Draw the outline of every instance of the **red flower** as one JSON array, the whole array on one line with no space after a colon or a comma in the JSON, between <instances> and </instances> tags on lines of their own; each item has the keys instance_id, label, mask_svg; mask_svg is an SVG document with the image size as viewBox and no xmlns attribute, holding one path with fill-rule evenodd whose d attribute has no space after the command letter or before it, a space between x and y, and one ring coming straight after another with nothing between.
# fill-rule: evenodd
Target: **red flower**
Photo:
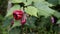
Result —
<instances>
[{"instance_id":1,"label":"red flower","mask_svg":"<svg viewBox=\"0 0 60 34\"><path fill-rule=\"evenodd\" d=\"M26 14L24 14L23 18L21 19L21 23L23 26L26 22Z\"/></svg>"},{"instance_id":2,"label":"red flower","mask_svg":"<svg viewBox=\"0 0 60 34\"><path fill-rule=\"evenodd\" d=\"M26 19L22 19L21 22L22 26L23 25L26 23Z\"/></svg>"},{"instance_id":3,"label":"red flower","mask_svg":"<svg viewBox=\"0 0 60 34\"><path fill-rule=\"evenodd\" d=\"M14 16L15 20L18 20L22 18L24 13L22 10L15 10L13 13L13 18Z\"/></svg>"}]
</instances>

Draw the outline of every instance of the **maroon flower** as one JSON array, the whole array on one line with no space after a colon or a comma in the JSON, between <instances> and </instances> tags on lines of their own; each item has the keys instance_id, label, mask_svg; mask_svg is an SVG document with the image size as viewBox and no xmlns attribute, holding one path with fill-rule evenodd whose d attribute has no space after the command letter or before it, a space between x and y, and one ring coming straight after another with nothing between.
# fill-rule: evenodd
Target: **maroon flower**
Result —
<instances>
[{"instance_id":1,"label":"maroon flower","mask_svg":"<svg viewBox=\"0 0 60 34\"><path fill-rule=\"evenodd\" d=\"M15 10L13 13L13 18L14 16L15 20L18 20L22 18L24 13L22 10Z\"/></svg>"},{"instance_id":2,"label":"maroon flower","mask_svg":"<svg viewBox=\"0 0 60 34\"><path fill-rule=\"evenodd\" d=\"M26 19L22 19L21 22L22 26L23 25L26 23Z\"/></svg>"},{"instance_id":3,"label":"maroon flower","mask_svg":"<svg viewBox=\"0 0 60 34\"><path fill-rule=\"evenodd\" d=\"M21 19L21 23L23 26L26 22L26 15L24 14L23 18Z\"/></svg>"}]
</instances>

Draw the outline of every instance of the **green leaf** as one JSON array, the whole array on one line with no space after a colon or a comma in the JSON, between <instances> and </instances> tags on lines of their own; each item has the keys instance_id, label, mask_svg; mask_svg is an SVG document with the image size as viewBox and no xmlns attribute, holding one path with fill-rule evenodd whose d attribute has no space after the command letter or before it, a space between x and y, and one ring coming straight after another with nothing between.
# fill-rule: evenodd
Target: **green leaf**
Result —
<instances>
[{"instance_id":1,"label":"green leaf","mask_svg":"<svg viewBox=\"0 0 60 34\"><path fill-rule=\"evenodd\" d=\"M60 24L60 20L59 21L58 19L57 24Z\"/></svg>"},{"instance_id":2,"label":"green leaf","mask_svg":"<svg viewBox=\"0 0 60 34\"><path fill-rule=\"evenodd\" d=\"M37 17L37 15L38 9L32 6L28 6L30 7L25 8L25 12L30 15L33 16Z\"/></svg>"},{"instance_id":3,"label":"green leaf","mask_svg":"<svg viewBox=\"0 0 60 34\"><path fill-rule=\"evenodd\" d=\"M19 3L23 1L20 0L11 0L12 3Z\"/></svg>"},{"instance_id":4,"label":"green leaf","mask_svg":"<svg viewBox=\"0 0 60 34\"><path fill-rule=\"evenodd\" d=\"M47 0L47 2L51 4L56 5L58 4L58 0Z\"/></svg>"},{"instance_id":5,"label":"green leaf","mask_svg":"<svg viewBox=\"0 0 60 34\"><path fill-rule=\"evenodd\" d=\"M58 18L60 18L60 13L59 12L55 12L54 15L55 16Z\"/></svg>"},{"instance_id":6,"label":"green leaf","mask_svg":"<svg viewBox=\"0 0 60 34\"><path fill-rule=\"evenodd\" d=\"M46 0L32 0L35 2L41 2Z\"/></svg>"},{"instance_id":7,"label":"green leaf","mask_svg":"<svg viewBox=\"0 0 60 34\"><path fill-rule=\"evenodd\" d=\"M20 27L15 27L9 31L9 34L20 34L20 30L21 32Z\"/></svg>"},{"instance_id":8,"label":"green leaf","mask_svg":"<svg viewBox=\"0 0 60 34\"><path fill-rule=\"evenodd\" d=\"M36 17L31 16L31 17L28 18L26 24L24 25L26 25L30 28L35 28L36 26L35 25Z\"/></svg>"},{"instance_id":9,"label":"green leaf","mask_svg":"<svg viewBox=\"0 0 60 34\"><path fill-rule=\"evenodd\" d=\"M40 2L49 7L55 6L54 5L45 1L42 1L44 2Z\"/></svg>"},{"instance_id":10,"label":"green leaf","mask_svg":"<svg viewBox=\"0 0 60 34\"><path fill-rule=\"evenodd\" d=\"M26 0L28 1L23 3L25 3L25 6L30 5L31 5L33 0Z\"/></svg>"},{"instance_id":11,"label":"green leaf","mask_svg":"<svg viewBox=\"0 0 60 34\"><path fill-rule=\"evenodd\" d=\"M22 25L20 24L20 20L14 20L14 25L11 27L13 28L17 26L18 26Z\"/></svg>"},{"instance_id":12,"label":"green leaf","mask_svg":"<svg viewBox=\"0 0 60 34\"><path fill-rule=\"evenodd\" d=\"M60 0L58 0L59 2L59 6L60 4Z\"/></svg>"},{"instance_id":13,"label":"green leaf","mask_svg":"<svg viewBox=\"0 0 60 34\"><path fill-rule=\"evenodd\" d=\"M35 2L34 6L38 9L39 9L38 15L42 16L40 15L42 15L46 17L52 15L50 14L54 14L55 10L53 10L46 5L42 3L38 2Z\"/></svg>"},{"instance_id":14,"label":"green leaf","mask_svg":"<svg viewBox=\"0 0 60 34\"><path fill-rule=\"evenodd\" d=\"M4 18L1 14L0 17L0 22L2 22Z\"/></svg>"},{"instance_id":15,"label":"green leaf","mask_svg":"<svg viewBox=\"0 0 60 34\"><path fill-rule=\"evenodd\" d=\"M3 26L1 27L9 27L13 19L13 17L9 16L10 17L6 17L3 23Z\"/></svg>"},{"instance_id":16,"label":"green leaf","mask_svg":"<svg viewBox=\"0 0 60 34\"><path fill-rule=\"evenodd\" d=\"M17 3L26 2L26 0L11 0L12 3Z\"/></svg>"},{"instance_id":17,"label":"green leaf","mask_svg":"<svg viewBox=\"0 0 60 34\"><path fill-rule=\"evenodd\" d=\"M53 4L49 3L44 0L35 0L37 1L33 0L34 4L35 2L39 2L47 6L51 6L49 7L54 6Z\"/></svg>"},{"instance_id":18,"label":"green leaf","mask_svg":"<svg viewBox=\"0 0 60 34\"><path fill-rule=\"evenodd\" d=\"M7 13L6 17L10 16L11 15L12 15L14 10L19 10L20 9L20 5L14 5L13 7L8 10L7 9Z\"/></svg>"},{"instance_id":19,"label":"green leaf","mask_svg":"<svg viewBox=\"0 0 60 34\"><path fill-rule=\"evenodd\" d=\"M27 2L25 2L25 6L33 4L32 3L32 2L36 3L34 2L40 2L48 6L53 6L53 5L49 3L44 0L27 0Z\"/></svg>"}]
</instances>

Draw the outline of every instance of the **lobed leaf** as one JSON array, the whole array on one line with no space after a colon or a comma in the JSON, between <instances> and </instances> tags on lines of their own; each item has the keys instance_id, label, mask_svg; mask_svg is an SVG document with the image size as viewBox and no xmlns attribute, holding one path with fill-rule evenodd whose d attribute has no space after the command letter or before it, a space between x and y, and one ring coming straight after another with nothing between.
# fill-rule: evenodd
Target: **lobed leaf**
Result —
<instances>
[{"instance_id":1,"label":"lobed leaf","mask_svg":"<svg viewBox=\"0 0 60 34\"><path fill-rule=\"evenodd\" d=\"M38 9L39 9L38 15L40 15L41 17L41 15L46 17L52 15L50 14L54 14L55 10L54 10L50 8L46 5L42 3L38 2L35 2L34 6Z\"/></svg>"},{"instance_id":2,"label":"lobed leaf","mask_svg":"<svg viewBox=\"0 0 60 34\"><path fill-rule=\"evenodd\" d=\"M38 9L32 6L28 6L30 7L25 8L25 12L30 15L33 16L37 17L37 15Z\"/></svg>"}]
</instances>

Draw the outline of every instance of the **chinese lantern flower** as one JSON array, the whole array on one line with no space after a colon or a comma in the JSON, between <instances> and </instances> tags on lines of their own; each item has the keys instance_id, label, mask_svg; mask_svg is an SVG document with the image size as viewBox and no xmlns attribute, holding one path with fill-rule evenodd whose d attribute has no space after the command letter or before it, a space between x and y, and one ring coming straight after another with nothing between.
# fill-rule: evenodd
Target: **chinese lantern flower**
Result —
<instances>
[{"instance_id":1,"label":"chinese lantern flower","mask_svg":"<svg viewBox=\"0 0 60 34\"><path fill-rule=\"evenodd\" d=\"M56 23L58 20L58 18L54 16L51 16L51 19L52 23L56 24Z\"/></svg>"},{"instance_id":2,"label":"chinese lantern flower","mask_svg":"<svg viewBox=\"0 0 60 34\"><path fill-rule=\"evenodd\" d=\"M22 26L23 25L26 23L26 19L22 19L21 22Z\"/></svg>"},{"instance_id":3,"label":"chinese lantern flower","mask_svg":"<svg viewBox=\"0 0 60 34\"><path fill-rule=\"evenodd\" d=\"M21 10L14 10L13 15L13 16L15 19L16 20L20 20L23 16L24 12Z\"/></svg>"},{"instance_id":4,"label":"chinese lantern flower","mask_svg":"<svg viewBox=\"0 0 60 34\"><path fill-rule=\"evenodd\" d=\"M55 22L54 17L51 17L52 24L53 23Z\"/></svg>"},{"instance_id":5,"label":"chinese lantern flower","mask_svg":"<svg viewBox=\"0 0 60 34\"><path fill-rule=\"evenodd\" d=\"M21 23L23 26L26 22L26 15L24 14L23 18L21 19Z\"/></svg>"}]
</instances>

